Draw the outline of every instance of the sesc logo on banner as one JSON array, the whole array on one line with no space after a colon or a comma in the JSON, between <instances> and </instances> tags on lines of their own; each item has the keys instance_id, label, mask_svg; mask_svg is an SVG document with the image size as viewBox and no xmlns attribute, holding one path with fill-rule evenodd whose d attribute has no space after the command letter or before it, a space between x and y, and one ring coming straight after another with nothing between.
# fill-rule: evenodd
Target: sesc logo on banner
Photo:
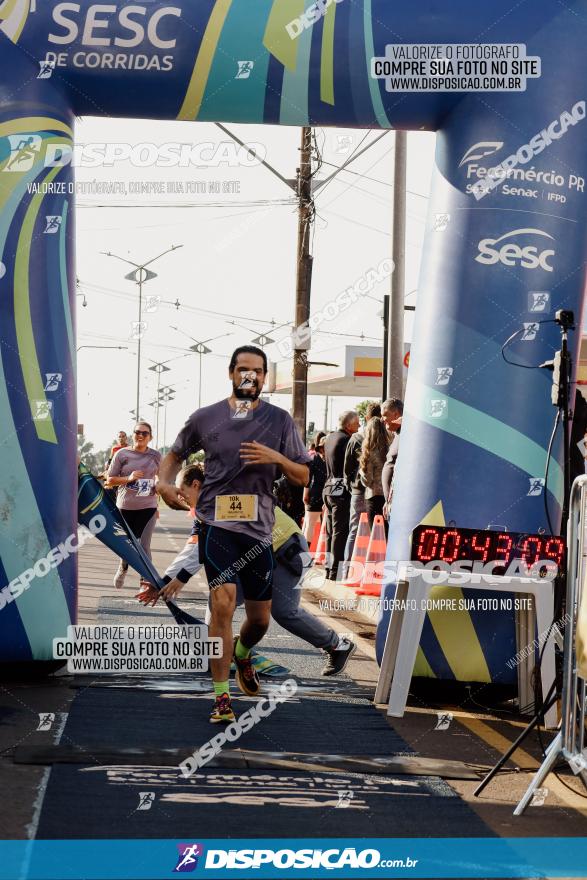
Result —
<instances>
[{"instance_id":1,"label":"sesc logo on banner","mask_svg":"<svg viewBox=\"0 0 587 880\"><path fill-rule=\"evenodd\" d=\"M47 51L44 63L60 67L72 66L78 68L118 70L171 71L174 65L174 54L164 54L174 52L177 46L177 38L183 8L176 6L162 6L153 9L145 5L126 5L119 9L113 4L94 4L84 7L79 3L59 2L53 7L51 31L47 36L49 47L55 47L54 51Z\"/></svg>"},{"instance_id":2,"label":"sesc logo on banner","mask_svg":"<svg viewBox=\"0 0 587 880\"><path fill-rule=\"evenodd\" d=\"M541 230L533 228L521 228L506 233L495 239L487 238L480 241L478 245L478 254L474 259L483 265L493 265L500 263L507 267L520 267L527 270L540 268L548 272L553 272L553 267L548 260L555 255L555 250L549 247L543 247L546 243L542 239L554 240L551 235ZM531 243L532 239L527 237L533 237L535 242L538 238L538 243Z\"/></svg>"}]
</instances>

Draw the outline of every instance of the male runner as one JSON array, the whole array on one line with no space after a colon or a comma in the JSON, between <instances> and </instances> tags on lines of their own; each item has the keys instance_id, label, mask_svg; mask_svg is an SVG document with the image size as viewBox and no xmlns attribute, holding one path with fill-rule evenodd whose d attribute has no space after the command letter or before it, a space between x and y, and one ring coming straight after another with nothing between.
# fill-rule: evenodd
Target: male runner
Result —
<instances>
[{"instance_id":1,"label":"male runner","mask_svg":"<svg viewBox=\"0 0 587 880\"><path fill-rule=\"evenodd\" d=\"M275 565L271 616L283 628L314 646L324 651L327 658L321 675L330 676L342 673L356 649L355 643L346 638L340 636L300 605L302 583L311 563L307 542L296 523L276 506L272 542ZM161 597L173 600L188 582L202 567L199 551L198 522L196 518L190 536L184 547L166 569L163 579L165 585L161 592L144 580L144 589L136 596L142 604L155 606ZM179 474L176 481L182 496L191 508L196 508L205 477L201 465L187 465ZM238 604L242 604L241 590L237 590Z\"/></svg>"},{"instance_id":2,"label":"male runner","mask_svg":"<svg viewBox=\"0 0 587 880\"><path fill-rule=\"evenodd\" d=\"M283 410L259 399L268 369L265 352L253 346L242 346L233 353L228 367L233 390L229 398L198 410L190 416L160 467L158 491L169 506L182 509L186 506L174 481L183 460L189 455L202 449L206 452L206 478L195 510L200 521L199 548L211 591L209 635L223 639L223 657L210 662L216 698L210 720L231 722L234 718L229 692L229 673L233 650L236 667L236 680L241 692L255 697L260 691L259 680L250 659L250 650L262 639L269 625L273 575L272 532L274 521L272 485L279 470L295 485L306 485L309 480L308 455L290 415ZM242 586L246 617L233 647L232 622L236 601L237 582ZM242 409L248 409L247 418L242 417Z\"/></svg>"}]
</instances>

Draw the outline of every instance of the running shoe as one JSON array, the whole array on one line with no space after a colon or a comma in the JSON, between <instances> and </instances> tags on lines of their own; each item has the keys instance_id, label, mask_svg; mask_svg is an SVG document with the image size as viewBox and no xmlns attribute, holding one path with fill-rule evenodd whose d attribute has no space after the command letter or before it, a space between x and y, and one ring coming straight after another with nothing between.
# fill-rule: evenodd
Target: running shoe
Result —
<instances>
[{"instance_id":1,"label":"running shoe","mask_svg":"<svg viewBox=\"0 0 587 880\"><path fill-rule=\"evenodd\" d=\"M224 693L221 695L216 697L214 705L210 715L210 723L230 723L235 721L235 715L232 708L230 697L228 693Z\"/></svg>"},{"instance_id":2,"label":"running shoe","mask_svg":"<svg viewBox=\"0 0 587 880\"><path fill-rule=\"evenodd\" d=\"M327 656L325 664L321 672L321 676L332 676L337 675L343 672L349 660L356 650L356 644L349 640L345 639L342 647L335 649L330 649L325 652Z\"/></svg>"},{"instance_id":3,"label":"running shoe","mask_svg":"<svg viewBox=\"0 0 587 880\"><path fill-rule=\"evenodd\" d=\"M124 567L122 562L120 562L117 570L113 580L113 584L116 589L122 589L126 575L128 568Z\"/></svg>"},{"instance_id":4,"label":"running shoe","mask_svg":"<svg viewBox=\"0 0 587 880\"><path fill-rule=\"evenodd\" d=\"M236 646L239 636L234 637L233 658L236 667L235 676L236 683L241 691L247 696L258 696L260 692L260 682L251 657L239 660L236 656Z\"/></svg>"}]
</instances>

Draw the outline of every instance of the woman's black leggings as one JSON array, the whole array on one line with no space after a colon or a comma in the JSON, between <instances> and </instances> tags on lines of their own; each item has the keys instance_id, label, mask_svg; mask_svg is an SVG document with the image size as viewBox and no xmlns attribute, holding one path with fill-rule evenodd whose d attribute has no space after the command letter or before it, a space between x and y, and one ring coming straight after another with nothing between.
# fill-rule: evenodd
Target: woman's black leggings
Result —
<instances>
[{"instance_id":1,"label":"woman's black leggings","mask_svg":"<svg viewBox=\"0 0 587 880\"><path fill-rule=\"evenodd\" d=\"M385 501L385 497L382 495L377 495L370 498L365 501L366 511L368 515L369 527L372 531L375 515L383 515L383 509ZM388 536L388 522L384 518L385 535Z\"/></svg>"},{"instance_id":2,"label":"woman's black leggings","mask_svg":"<svg viewBox=\"0 0 587 880\"><path fill-rule=\"evenodd\" d=\"M140 543L147 554L151 559L151 551L150 549L151 539L156 523L156 517L157 507L134 510L121 509L120 511L124 519L130 530ZM128 564L123 561L123 568L128 568Z\"/></svg>"}]
</instances>

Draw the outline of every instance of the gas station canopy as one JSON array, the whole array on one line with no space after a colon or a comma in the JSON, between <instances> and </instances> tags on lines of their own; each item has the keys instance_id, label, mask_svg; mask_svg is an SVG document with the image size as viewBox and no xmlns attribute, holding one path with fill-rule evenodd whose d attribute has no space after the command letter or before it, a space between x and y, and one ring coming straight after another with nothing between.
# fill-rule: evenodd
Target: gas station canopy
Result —
<instances>
[{"instance_id":1,"label":"gas station canopy","mask_svg":"<svg viewBox=\"0 0 587 880\"><path fill-rule=\"evenodd\" d=\"M381 346L349 345L317 353L308 352L308 395L337 396L351 396L380 398L382 393L383 367L383 350ZM270 393L292 394L292 368L291 359L270 364L269 386L266 390ZM406 367L409 360L409 351L407 349L405 363ZM337 366L323 366L324 362ZM320 364L313 363L320 360Z\"/></svg>"}]
</instances>

